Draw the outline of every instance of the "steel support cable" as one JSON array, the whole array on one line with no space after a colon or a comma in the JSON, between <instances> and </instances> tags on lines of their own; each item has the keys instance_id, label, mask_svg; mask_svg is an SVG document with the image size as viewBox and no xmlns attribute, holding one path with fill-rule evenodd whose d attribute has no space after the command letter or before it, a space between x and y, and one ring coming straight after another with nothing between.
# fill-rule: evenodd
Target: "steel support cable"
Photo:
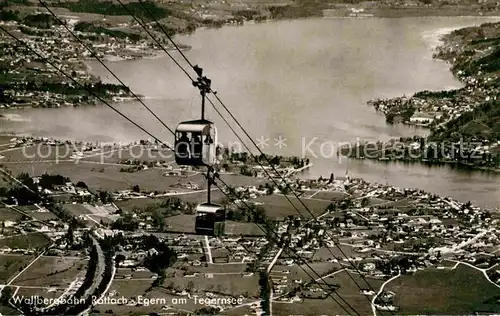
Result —
<instances>
[{"instance_id":1,"label":"steel support cable","mask_svg":"<svg viewBox=\"0 0 500 316\"><path fill-rule=\"evenodd\" d=\"M27 48L33 53L43 60L49 64L78 85L84 88L86 88L73 78L57 68L54 64L30 47L28 45L0 26L0 30L1 29L7 34L13 38ZM134 122L110 105L105 101L88 89L86 89L102 102L109 106L122 116L139 128L155 139L159 141L160 140L148 132L139 125ZM313 269L306 263L309 268L317 274L321 279L321 276ZM225 182L219 178L226 186ZM216 185L219 189L220 191L220 187ZM225 192L222 193L225 194Z\"/></svg>"},{"instance_id":2,"label":"steel support cable","mask_svg":"<svg viewBox=\"0 0 500 316\"><path fill-rule=\"evenodd\" d=\"M343 310L350 315L348 311L344 306L339 303L340 302L331 295L334 293L351 309L359 316L361 315L335 290L332 285L328 284L310 265L310 264L297 253L290 246L283 245L283 249L288 249L296 258L309 268L317 277L323 281L321 285L302 265L298 265L311 279L315 283L323 290L323 284L330 288L330 291L326 292ZM259 228L268 238L272 240L279 241L280 236L273 230L268 223L265 223L267 230L262 227L259 223L255 223ZM215 183L213 184L223 193L225 197L229 199L239 210L243 209L228 195L230 194L225 193L223 189ZM218 178L231 193L236 197L237 196L234 190L226 183L219 177ZM250 212L252 212L252 209L245 201L241 200L241 201ZM270 236L269 232L273 232L275 236Z\"/></svg>"},{"instance_id":3,"label":"steel support cable","mask_svg":"<svg viewBox=\"0 0 500 316\"><path fill-rule=\"evenodd\" d=\"M306 210L319 225L317 217L310 210L293 189L289 185L286 180L276 169L270 162L269 158L265 155L248 133L230 111L214 90L210 88L210 90L219 102L252 143L264 157L273 170L284 182L286 186L295 196ZM189 65L195 70L195 67L167 33L149 9L144 4L141 0L138 0L148 15L156 22L160 29L164 34L172 43L177 50ZM144 24L140 22L120 0L118 1L124 8L141 26L148 34L184 72L190 79L194 82L192 78L187 72L151 33L147 29ZM335 245L341 253L348 261L353 268L361 277L371 290L375 291L371 285L366 279L353 262L349 258L341 248L340 246L335 243ZM288 201L295 209L301 217L304 217L290 199L285 195L284 195ZM348 274L357 287L361 290L361 287L352 276L349 272ZM264 167L264 171L269 178L277 185L277 183L270 175ZM230 127L233 132L241 142L241 139L231 127ZM325 233L326 236L333 240L333 239L326 230ZM207 98L214 108L216 107L213 102L207 97ZM334 255L330 248L327 248L333 257ZM256 162L262 167L264 166L258 161ZM218 115L222 117L221 113L217 111ZM230 126L228 122L224 119L227 125ZM369 298L365 298L371 302ZM248 149L248 146L244 145ZM393 315L395 314L391 311Z\"/></svg>"},{"instance_id":4,"label":"steel support cable","mask_svg":"<svg viewBox=\"0 0 500 316\"><path fill-rule=\"evenodd\" d=\"M88 92L100 101L109 107L114 111L138 128L164 146L173 151L174 150L170 146L159 139L149 132L144 128L111 105L106 101L96 94L90 89L86 87L71 76L66 73L54 64L55 63L44 57L38 52L32 48L26 43L7 30L2 26L0 26L0 29L15 40L41 59L77 85L82 88Z\"/></svg>"},{"instance_id":5,"label":"steel support cable","mask_svg":"<svg viewBox=\"0 0 500 316\"><path fill-rule=\"evenodd\" d=\"M175 135L172 129L169 128L141 99L110 69L97 55L91 48L72 31L69 28L46 4L43 0L38 0L41 5L56 19L57 19L64 28L87 49L96 60L115 78L118 82L129 90L129 91L142 105L145 108L172 134Z\"/></svg>"},{"instance_id":6,"label":"steel support cable","mask_svg":"<svg viewBox=\"0 0 500 316\"><path fill-rule=\"evenodd\" d=\"M319 223L318 219L314 215L307 207L302 201L292 188L288 185L286 180L275 168L270 162L266 155L261 151L260 151L273 169L281 178L285 183L287 187L290 191L294 192L295 197L304 205L309 214L313 217L317 223ZM334 243L336 247L340 250L341 254L347 259L351 266L355 269L358 274L365 282L372 291L375 291L371 285L359 270L349 258L341 248L341 247ZM305 218L303 214L299 210L296 206L287 195L283 195L287 201L291 204L300 217ZM251 153L251 151L247 145L242 140L240 136L236 133L232 127L230 127L233 132L240 141L247 151ZM269 173L265 168L261 168L270 180L277 186L280 186ZM348 271L347 273L355 285L361 290L361 286ZM211 99L207 97L208 100L212 105L218 114L222 117L222 115L215 105ZM333 257L334 255L331 249L327 247L328 250ZM325 235L333 240L331 236L328 236L325 229ZM264 166L258 161L256 162L262 167ZM369 302L371 303L370 298L366 297ZM230 126L225 119L223 120ZM254 143L259 150L261 149ZM244 131L243 127L239 127ZM233 120L237 121L236 120L233 116ZM246 135L250 138L251 137L247 134ZM225 110L229 112L227 108Z\"/></svg>"},{"instance_id":7,"label":"steel support cable","mask_svg":"<svg viewBox=\"0 0 500 316\"><path fill-rule=\"evenodd\" d=\"M144 23L144 22L139 21L139 20L129 9L121 0L117 0L127 13L143 28L146 32L156 43L167 55L185 74L192 82L195 82L193 78L168 51L151 33L147 28ZM146 7L141 3L143 5L144 9Z\"/></svg>"},{"instance_id":8,"label":"steel support cable","mask_svg":"<svg viewBox=\"0 0 500 316\"><path fill-rule=\"evenodd\" d=\"M295 197L314 220L319 226L321 224L318 219L302 200L293 188L291 188L284 176L280 174L276 168L271 162L269 158L264 153L227 107L222 101L216 93L213 93L215 97L247 137L249 138L251 142L258 150L272 169L284 183L287 189L292 192ZM376 292L375 290L356 266L337 243L334 242L334 245L347 260L352 267L372 291ZM272 177L260 161L258 159L257 162L262 168L262 169L275 185L280 186L273 177ZM292 201L288 197L285 193L283 195L301 217L305 218ZM347 273L353 282L360 290L362 289L360 285L349 272ZM325 229L325 236L333 241L333 236ZM326 247L332 256L335 256L330 247ZM207 97L210 103L215 107L214 103ZM251 153L248 147L243 143L246 149ZM370 299L366 296L365 296L367 300L371 303ZM390 311L393 315L395 314L391 311ZM240 137L237 138L241 141Z\"/></svg>"},{"instance_id":9,"label":"steel support cable","mask_svg":"<svg viewBox=\"0 0 500 316\"><path fill-rule=\"evenodd\" d=\"M286 186L295 196L313 218L319 224L318 220L296 193L288 184L286 180L277 171L270 161L243 127L226 106L213 89L210 89L211 92L240 128L264 157L269 164L278 175L284 181ZM173 40L171 36L167 34L163 27L152 13L144 4L143 0L138 0L143 8L153 21L155 21L159 28L170 41L188 64L194 69L195 67L189 60L187 57ZM252 151L248 148L223 116L216 108L214 103L207 97L207 98L218 114L223 120L249 152L251 154ZM357 268L347 256L343 250L337 245L337 247L345 258L349 261L351 265L364 280L371 290L375 290L373 288ZM285 195L288 201L295 209L301 217L304 217L290 199ZM270 179L277 185L278 185L264 168L263 169ZM350 277L356 285L361 289L360 285L356 282L352 276ZM148 32L153 39L161 46L161 44ZM330 253L331 253L333 257L333 253L330 248L328 248ZM170 59L175 59L170 55L169 53ZM262 167L261 163L257 161L260 166ZM327 235L326 230L324 235ZM326 236L331 239L331 236ZM130 11L127 11L130 15ZM138 20L134 17L136 21ZM145 30L147 29L143 26Z\"/></svg>"},{"instance_id":10,"label":"steel support cable","mask_svg":"<svg viewBox=\"0 0 500 316\"><path fill-rule=\"evenodd\" d=\"M86 90L95 97L106 105L112 109L121 116L140 129L154 139L171 150L173 150L171 147L165 144L160 140L141 126L116 109L103 99L90 90L66 73L58 68L55 64L44 57L39 53L33 49L23 41L19 39L14 35L1 26L0 25L0 29L8 35L27 48L33 53L50 65L63 75L69 79L82 88ZM311 267L310 269L315 272Z\"/></svg>"},{"instance_id":11,"label":"steel support cable","mask_svg":"<svg viewBox=\"0 0 500 316\"><path fill-rule=\"evenodd\" d=\"M189 66L194 69L195 66L193 65L179 47L173 40L171 36L166 32L161 23L156 19L151 11L145 5L143 1L144 0L138 0L141 5L146 12L156 23L159 27L162 32L169 40L180 54Z\"/></svg>"}]
</instances>

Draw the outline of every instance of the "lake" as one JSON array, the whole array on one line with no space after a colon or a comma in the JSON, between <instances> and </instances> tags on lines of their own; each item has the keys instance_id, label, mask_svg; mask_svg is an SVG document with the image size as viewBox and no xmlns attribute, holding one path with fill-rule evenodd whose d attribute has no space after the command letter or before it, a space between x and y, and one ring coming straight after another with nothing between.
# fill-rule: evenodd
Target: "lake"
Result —
<instances>
[{"instance_id":1,"label":"lake","mask_svg":"<svg viewBox=\"0 0 500 316\"><path fill-rule=\"evenodd\" d=\"M259 138L265 152L275 154L300 156L304 153L313 158L315 166L304 175L311 177L328 176L332 172L343 175L348 168L350 176L362 177L368 180L421 189L490 207L500 207L500 179L499 175L459 170L448 167L428 167L417 164L381 163L370 161L339 161L333 151L339 144L358 140L381 139L414 135L426 135L427 130L399 125L386 125L384 116L365 103L371 99L413 94L418 91L458 88L462 85L452 76L446 63L432 59L433 47L439 43L439 35L456 28L479 24L498 19L475 17L427 17L423 18L362 19L324 18L280 21L217 29L201 29L189 36L178 36L176 40L193 48L185 54L195 64L199 64L211 79L213 88L254 140ZM11 121L2 121L2 129L35 135L94 141L132 141L148 137L107 107L97 106L82 108L9 110ZM167 56L159 58L130 61L108 62L108 66L135 92L147 96L146 104L152 109L172 128L181 121L200 118L200 95L185 75ZM172 136L137 101L116 106L151 132L167 142L172 143ZM238 148L237 139L208 104L206 117L217 123L220 143ZM114 82L104 68L96 62L89 62L92 72L106 81ZM222 108L218 106L231 125L237 127ZM173 56L185 66L179 54L172 52ZM251 143L245 138L247 145L253 148Z\"/></svg>"}]
</instances>

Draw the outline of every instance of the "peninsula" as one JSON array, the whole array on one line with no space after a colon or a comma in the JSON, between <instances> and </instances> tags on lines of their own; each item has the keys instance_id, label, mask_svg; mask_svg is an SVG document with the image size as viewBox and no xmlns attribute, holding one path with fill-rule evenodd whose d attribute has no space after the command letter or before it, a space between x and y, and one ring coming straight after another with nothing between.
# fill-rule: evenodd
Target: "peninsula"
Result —
<instances>
[{"instance_id":1,"label":"peninsula","mask_svg":"<svg viewBox=\"0 0 500 316\"><path fill-rule=\"evenodd\" d=\"M368 101L378 110L384 113L388 123L402 123L427 127L431 132L428 137L415 137L395 139L385 143L369 144L372 148L368 149L366 144L355 144L356 151L350 146L343 148L341 152L355 158L362 158L384 160L423 161L427 163L450 163L488 170L498 170L500 166L500 102L498 98L500 90L500 23L486 23L477 27L470 27L454 31L442 38L443 42L436 50L434 57L442 59L450 63L453 74L464 84L464 88L442 91L421 91L410 97L399 97L388 99ZM356 152L364 153L356 157Z\"/></svg>"}]
</instances>

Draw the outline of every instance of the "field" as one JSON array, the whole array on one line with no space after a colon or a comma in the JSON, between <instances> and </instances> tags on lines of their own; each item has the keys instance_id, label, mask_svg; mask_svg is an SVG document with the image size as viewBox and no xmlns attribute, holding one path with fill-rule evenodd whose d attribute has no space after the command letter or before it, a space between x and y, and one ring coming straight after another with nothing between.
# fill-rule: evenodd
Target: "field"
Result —
<instances>
[{"instance_id":1,"label":"field","mask_svg":"<svg viewBox=\"0 0 500 316\"><path fill-rule=\"evenodd\" d=\"M266 211L267 216L274 219L284 218L290 215L294 215L298 216L299 214L297 211L284 196L280 195L272 195L268 196L261 196L254 201L264 203L262 206ZM315 199L301 199L311 212L316 216L317 216L325 212L325 210L332 201L319 200ZM311 216L301 203L293 196L287 196L303 216L305 218L311 218Z\"/></svg>"},{"instance_id":2,"label":"field","mask_svg":"<svg viewBox=\"0 0 500 316\"><path fill-rule=\"evenodd\" d=\"M40 221L44 221L59 220L59 219L56 215L51 212L38 212L34 211L36 212L27 212L30 216Z\"/></svg>"},{"instance_id":3,"label":"field","mask_svg":"<svg viewBox=\"0 0 500 316\"><path fill-rule=\"evenodd\" d=\"M253 223L246 223L230 221L226 221L225 231L225 235L234 235L239 236L237 235L250 236L264 236L266 235L262 230L261 228L266 229L263 225L260 225L260 229L257 224Z\"/></svg>"},{"instance_id":4,"label":"field","mask_svg":"<svg viewBox=\"0 0 500 316\"><path fill-rule=\"evenodd\" d=\"M218 263L223 263L227 262L227 258L229 257L230 253L230 252L228 249L224 248L216 248L218 249L213 249L211 250L213 262Z\"/></svg>"},{"instance_id":5,"label":"field","mask_svg":"<svg viewBox=\"0 0 500 316\"><path fill-rule=\"evenodd\" d=\"M176 215L178 216L174 216L166 218L165 221L168 226L168 230L177 232L194 233L195 231L195 215Z\"/></svg>"},{"instance_id":6,"label":"field","mask_svg":"<svg viewBox=\"0 0 500 316\"><path fill-rule=\"evenodd\" d=\"M313 270L313 271L306 265L300 265L302 266L295 265L291 266L275 265L271 272L272 277L281 277L286 275L288 280L301 279L305 283L306 283L312 280L311 277L317 279L325 274L329 271L342 268L338 263L333 263L323 262L321 263L309 263L309 265ZM282 272L287 270L291 272L289 274L285 274Z\"/></svg>"},{"instance_id":7,"label":"field","mask_svg":"<svg viewBox=\"0 0 500 316\"><path fill-rule=\"evenodd\" d=\"M500 304L483 304L488 300L500 296L500 289L489 283L484 277L482 273L464 265L460 265L454 270L445 270L429 269L422 271L418 271L413 275L406 275L399 278L388 284L386 288L396 293L396 304L402 309L397 313L406 314L473 314L477 311L485 311L500 312Z\"/></svg>"},{"instance_id":8,"label":"field","mask_svg":"<svg viewBox=\"0 0 500 316\"><path fill-rule=\"evenodd\" d=\"M0 208L0 221L16 221L22 218L22 214L21 214L18 212L9 208L2 208L4 207Z\"/></svg>"},{"instance_id":9,"label":"field","mask_svg":"<svg viewBox=\"0 0 500 316\"><path fill-rule=\"evenodd\" d=\"M0 247L8 247L12 249L29 249L46 246L50 243L50 239L44 234L35 232L36 233L30 233L8 237L0 239Z\"/></svg>"},{"instance_id":10,"label":"field","mask_svg":"<svg viewBox=\"0 0 500 316\"><path fill-rule=\"evenodd\" d=\"M18 311L11 307L10 306L0 305L0 313L3 315L18 315L19 313Z\"/></svg>"},{"instance_id":11,"label":"field","mask_svg":"<svg viewBox=\"0 0 500 316\"><path fill-rule=\"evenodd\" d=\"M64 289L60 289L38 288L29 288L19 287L19 289L16 294L17 297L25 297L38 296L42 296L45 298L54 299L60 296L64 291Z\"/></svg>"},{"instance_id":12,"label":"field","mask_svg":"<svg viewBox=\"0 0 500 316\"><path fill-rule=\"evenodd\" d=\"M117 279L126 278L124 277L128 275L133 279L147 279L153 281L151 277L156 274L149 271L150 270L142 271L134 271L133 272L131 268L118 268L116 272L115 277Z\"/></svg>"},{"instance_id":13,"label":"field","mask_svg":"<svg viewBox=\"0 0 500 316\"><path fill-rule=\"evenodd\" d=\"M345 310L336 302L330 297L323 299L306 299L301 303L273 303L273 310L276 315L322 315L326 310L331 315L340 315L353 314L353 312L336 294L332 294L336 301L341 303ZM329 284L338 284L340 287L336 292L356 310L361 315L371 315L371 309L369 299L359 293L359 289L346 272L339 272L332 277L325 280ZM368 288L367 284L358 275L351 273L352 278L362 287ZM367 279L367 280L373 288L378 289L383 282L379 280Z\"/></svg>"},{"instance_id":14,"label":"field","mask_svg":"<svg viewBox=\"0 0 500 316\"><path fill-rule=\"evenodd\" d=\"M343 192L323 191L318 191L320 192L310 194L309 196L312 196L312 199L316 199L334 201L341 200L349 195Z\"/></svg>"},{"instance_id":15,"label":"field","mask_svg":"<svg viewBox=\"0 0 500 316\"><path fill-rule=\"evenodd\" d=\"M78 216L86 214L92 214L92 212L88 209L82 206L82 204L64 204L63 206L65 210L69 211L68 212L74 216Z\"/></svg>"},{"instance_id":16,"label":"field","mask_svg":"<svg viewBox=\"0 0 500 316\"><path fill-rule=\"evenodd\" d=\"M164 198L144 198L132 199L116 201L114 204L125 212L131 212L137 209L143 209L149 206L153 206L157 205L161 203L168 198L166 197Z\"/></svg>"},{"instance_id":17,"label":"field","mask_svg":"<svg viewBox=\"0 0 500 316\"><path fill-rule=\"evenodd\" d=\"M456 264L456 262L448 260L445 259L440 262L438 266L449 268L451 268L455 266Z\"/></svg>"},{"instance_id":18,"label":"field","mask_svg":"<svg viewBox=\"0 0 500 316\"><path fill-rule=\"evenodd\" d=\"M28 214L28 216L32 217L38 220L43 221L58 220L58 218L56 215L45 209L42 211L37 207L33 205L29 205L27 206L19 206L15 207L17 208L24 212Z\"/></svg>"},{"instance_id":19,"label":"field","mask_svg":"<svg viewBox=\"0 0 500 316\"><path fill-rule=\"evenodd\" d=\"M165 219L169 231L176 232L191 233L195 233L195 215L176 215ZM230 221L226 221L225 226L225 235L234 235L257 236L261 236L265 234L262 231L256 224L252 223L246 223Z\"/></svg>"},{"instance_id":20,"label":"field","mask_svg":"<svg viewBox=\"0 0 500 316\"><path fill-rule=\"evenodd\" d=\"M178 199L185 202L197 204L204 203L207 201L207 190L192 191L191 189L177 188L171 188L178 192L176 193L171 193L167 196L156 198L136 198L124 200L117 201L115 204L124 210L124 211L136 209L142 209L153 205L158 204L167 199L171 198ZM220 204L225 197L225 195L217 188L211 188L211 202Z\"/></svg>"},{"instance_id":21,"label":"field","mask_svg":"<svg viewBox=\"0 0 500 316\"><path fill-rule=\"evenodd\" d=\"M44 173L57 174L68 177L75 183L79 181L85 182L91 190L102 190L113 191L129 189L133 186L137 184L144 190L171 190L170 185L178 183L178 177L166 177L162 176L162 170L152 169L131 173L125 172L120 172L122 166L97 164L80 162L61 162L59 163L13 164L6 164L6 167L16 175L22 172L26 172L32 174L32 168L36 170L33 172L37 175Z\"/></svg>"},{"instance_id":22,"label":"field","mask_svg":"<svg viewBox=\"0 0 500 316\"><path fill-rule=\"evenodd\" d=\"M48 256L44 256L39 259L14 281L13 285L24 286L51 287L55 287L61 289L67 288L70 283L74 281L77 276L83 278L85 275L87 263L85 260L73 258L56 257Z\"/></svg>"},{"instance_id":23,"label":"field","mask_svg":"<svg viewBox=\"0 0 500 316\"><path fill-rule=\"evenodd\" d=\"M189 182L196 184L201 188L206 188L206 179L202 174L191 173L185 178L163 176L164 169L151 168L146 170L131 173L127 172L119 172L123 166L119 165L94 163L81 161L77 162L70 162L64 161L57 163L48 162L24 163L6 163L2 161L7 169L11 170L14 176L24 171L31 175L39 175L44 173L53 174L57 174L68 177L75 183L79 181L85 182L92 191L99 190L106 190L111 192L129 189L138 184L141 190L154 191L168 191L174 189L178 191L184 191L185 189L173 187L179 183L187 184ZM249 185L257 185L266 181L258 178L236 175L221 175L224 182L230 186ZM194 202L201 202L206 200L206 193L197 193L192 195L178 195L181 199ZM214 201L219 199L221 196L214 192ZM221 182L218 186L225 187Z\"/></svg>"},{"instance_id":24,"label":"field","mask_svg":"<svg viewBox=\"0 0 500 316\"><path fill-rule=\"evenodd\" d=\"M22 268L31 262L34 258L33 256L13 255L6 255L2 254L0 257L0 281L3 284L7 283L10 279L16 275Z\"/></svg>"},{"instance_id":25,"label":"field","mask_svg":"<svg viewBox=\"0 0 500 316\"><path fill-rule=\"evenodd\" d=\"M85 157L81 160L88 161L111 163L118 163L123 160L136 160L152 162L161 161L168 163L174 163L174 155L172 151L168 149L163 149L156 151L144 146L137 145L126 148L126 147L119 149L108 147L102 147L98 151L90 153L85 153Z\"/></svg>"},{"instance_id":26,"label":"field","mask_svg":"<svg viewBox=\"0 0 500 316\"><path fill-rule=\"evenodd\" d=\"M374 206L383 204L385 205L389 205L393 203L391 201L380 198L375 198L371 197L373 198L368 198L369 204L368 202L368 206Z\"/></svg>"},{"instance_id":27,"label":"field","mask_svg":"<svg viewBox=\"0 0 500 316\"><path fill-rule=\"evenodd\" d=\"M51 146L43 144L37 144L35 145L11 148L6 149L0 148L0 154L5 157L2 162L21 162L25 163L32 162L38 162L46 160L50 161L63 160L69 160L73 152L73 145L69 146L62 145L58 146Z\"/></svg>"},{"instance_id":28,"label":"field","mask_svg":"<svg viewBox=\"0 0 500 316\"><path fill-rule=\"evenodd\" d=\"M354 252L352 247L342 245L338 246L340 247L326 248L321 248L315 251L313 255L313 260L318 260L325 261L332 258L343 259L346 257L344 256L353 257L358 256L362 257L367 255L366 254ZM341 250L338 249L340 248Z\"/></svg>"},{"instance_id":29,"label":"field","mask_svg":"<svg viewBox=\"0 0 500 316\"><path fill-rule=\"evenodd\" d=\"M196 290L203 292L214 290L229 295L238 296L247 293L251 296L255 296L258 295L259 288L258 283L258 276L244 277L240 275L216 275L212 278L206 278L202 275L192 277L184 277L168 278L165 282L165 286L172 284L182 289L186 288L189 282L192 281Z\"/></svg>"},{"instance_id":30,"label":"field","mask_svg":"<svg viewBox=\"0 0 500 316\"><path fill-rule=\"evenodd\" d=\"M202 266L187 266L187 272L192 273L196 272L201 273L241 273L241 274L245 273L246 267L247 269L247 264L212 264L206 267Z\"/></svg>"},{"instance_id":31,"label":"field","mask_svg":"<svg viewBox=\"0 0 500 316\"><path fill-rule=\"evenodd\" d=\"M257 295L258 291L258 281L257 277L244 277L236 275L216 275L210 279L200 276L190 278L182 277L168 278L163 286L176 286L178 291L187 287L189 283L192 283L196 292L191 298L187 297L175 296L168 294L167 290L162 288L155 288L148 292L153 280L133 279L115 279L111 285L110 292L115 292L116 297L124 296L128 299L137 299L138 295L147 298L157 298L162 300L156 304L152 304L148 306L106 305L98 305L96 308L102 313L107 310L111 309L114 315L125 315L130 314L134 315L147 314L152 312L163 313L162 307L169 306L174 310L187 311L194 311L205 306L195 303L194 295L205 298L204 291L220 291L233 296L237 296L246 292L251 295ZM181 298L187 298L183 302Z\"/></svg>"}]
</instances>

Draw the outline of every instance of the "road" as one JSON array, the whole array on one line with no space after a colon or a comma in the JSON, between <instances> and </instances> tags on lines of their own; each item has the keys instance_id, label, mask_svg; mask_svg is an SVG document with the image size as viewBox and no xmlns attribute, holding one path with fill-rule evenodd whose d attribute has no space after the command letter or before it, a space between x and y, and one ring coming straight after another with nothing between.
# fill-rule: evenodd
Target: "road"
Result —
<instances>
[{"instance_id":1,"label":"road","mask_svg":"<svg viewBox=\"0 0 500 316\"><path fill-rule=\"evenodd\" d=\"M206 257L207 263L212 264L213 262L212 256L211 249L209 241L208 236L205 235L204 237L204 241L205 245L204 248L206 252Z\"/></svg>"},{"instance_id":2,"label":"road","mask_svg":"<svg viewBox=\"0 0 500 316\"><path fill-rule=\"evenodd\" d=\"M83 257L67 256L57 256L43 255L44 258L54 258L63 259L82 260L89 260ZM25 257L25 255L24 254L12 253L2 253L0 256L14 256ZM23 235L25 234L20 234ZM18 235L13 235L16 236Z\"/></svg>"},{"instance_id":3,"label":"road","mask_svg":"<svg viewBox=\"0 0 500 316\"><path fill-rule=\"evenodd\" d=\"M3 285L0 286L0 296L1 298L1 294L4 288L4 287L9 286L22 274L34 264L37 260L43 256L46 251L45 249L44 251L33 260L22 270L11 279L7 284ZM47 248L47 249L51 247L52 245Z\"/></svg>"},{"instance_id":4,"label":"road","mask_svg":"<svg viewBox=\"0 0 500 316\"><path fill-rule=\"evenodd\" d=\"M86 299L92 295L102 281L103 277L103 274L105 270L105 259L104 254L97 240L92 236L91 237L94 246L96 247L98 260L96 270L94 274L92 285L86 290L82 297L82 299ZM79 314L80 315L81 315L85 313L85 311ZM90 309L93 306L89 306Z\"/></svg>"},{"instance_id":5,"label":"road","mask_svg":"<svg viewBox=\"0 0 500 316\"><path fill-rule=\"evenodd\" d=\"M7 172L2 168L0 168L0 172L1 172L5 175L10 178L17 183L22 186L29 191L35 194L38 194L35 192L31 189L25 185L20 181L16 178Z\"/></svg>"},{"instance_id":6,"label":"road","mask_svg":"<svg viewBox=\"0 0 500 316\"><path fill-rule=\"evenodd\" d=\"M273 259L269 265L267 269L267 271L268 275L271 271L276 262L280 256L282 252L284 249L285 248L280 248Z\"/></svg>"},{"instance_id":7,"label":"road","mask_svg":"<svg viewBox=\"0 0 500 316\"><path fill-rule=\"evenodd\" d=\"M116 272L116 268L114 264L112 266L112 272L110 280L106 288L97 300L92 300L94 303L94 301L97 302L101 300L105 297L111 286L113 282ZM79 316L81 315L85 315L91 310L94 305L92 303L92 305L88 307L85 311L79 314ZM113 261L114 263L114 259L113 257Z\"/></svg>"},{"instance_id":8,"label":"road","mask_svg":"<svg viewBox=\"0 0 500 316\"><path fill-rule=\"evenodd\" d=\"M273 267L277 261L281 254L284 248L280 248L273 259L269 265L267 269L267 274L269 275ZM269 307L269 312L270 316L272 315L272 305L274 292L274 288L272 285L270 290Z\"/></svg>"},{"instance_id":9,"label":"road","mask_svg":"<svg viewBox=\"0 0 500 316\"><path fill-rule=\"evenodd\" d=\"M382 252L392 254L412 255L421 255L426 253L411 252L397 251L387 250L375 248L366 247L364 248L369 249L373 251ZM355 245L354 244L344 243L339 243L339 244L344 246L355 247Z\"/></svg>"},{"instance_id":10,"label":"road","mask_svg":"<svg viewBox=\"0 0 500 316\"><path fill-rule=\"evenodd\" d=\"M494 267L495 266L493 266L489 268L483 269L476 267L473 265L466 262L461 261L449 260L457 263L458 264L453 267L454 270L459 264L462 264L470 267L483 273L488 282L500 289L500 285L496 283L490 279L487 273L488 270Z\"/></svg>"},{"instance_id":11,"label":"road","mask_svg":"<svg viewBox=\"0 0 500 316\"><path fill-rule=\"evenodd\" d=\"M308 197L307 199L310 199L323 190L317 190L317 191Z\"/></svg>"},{"instance_id":12,"label":"road","mask_svg":"<svg viewBox=\"0 0 500 316\"><path fill-rule=\"evenodd\" d=\"M475 236L466 241L464 241L459 244L452 247L452 250L455 251L467 246L481 238L487 234L492 232L496 230L495 228L490 228L490 229L483 231L479 233Z\"/></svg>"},{"instance_id":13,"label":"road","mask_svg":"<svg viewBox=\"0 0 500 316\"><path fill-rule=\"evenodd\" d=\"M319 278L318 278L313 282L318 282L324 279L332 276L336 274L341 272L346 271L346 268L342 268L342 269L336 271Z\"/></svg>"},{"instance_id":14,"label":"road","mask_svg":"<svg viewBox=\"0 0 500 316\"><path fill-rule=\"evenodd\" d=\"M168 193L162 195L164 196L172 196L183 195L194 194L203 192L207 192L207 189L203 189L202 190L198 190L192 191L184 192ZM220 190L217 188L212 188L211 191L215 191Z\"/></svg>"},{"instance_id":15,"label":"road","mask_svg":"<svg viewBox=\"0 0 500 316\"><path fill-rule=\"evenodd\" d=\"M64 288L55 287L45 286L33 286L15 285L11 284L10 286L18 288L38 289L40 289L48 290L52 289L64 291L66 289ZM0 285L0 286L4 287L9 285L6 284L4 285Z\"/></svg>"},{"instance_id":16,"label":"road","mask_svg":"<svg viewBox=\"0 0 500 316\"><path fill-rule=\"evenodd\" d=\"M66 297L71 295L70 292L78 290L75 287L78 282L83 280L77 277L72 281L60 296L51 303L51 304L44 308L44 310L47 310L51 308L59 302L63 301Z\"/></svg>"},{"instance_id":17,"label":"road","mask_svg":"<svg viewBox=\"0 0 500 316\"><path fill-rule=\"evenodd\" d=\"M377 316L376 310L377 312L377 307L375 304L375 302L378 296L382 293L385 286L389 283L401 276L401 270L399 270L398 274L395 276L391 278L382 284L378 292L373 298L371 302L371 306L373 314L373 316Z\"/></svg>"},{"instance_id":18,"label":"road","mask_svg":"<svg viewBox=\"0 0 500 316\"><path fill-rule=\"evenodd\" d=\"M46 251L44 251L39 255L32 261L22 270L9 281L6 285L7 286L11 285L17 278L34 264L37 260L43 256Z\"/></svg>"},{"instance_id":19,"label":"road","mask_svg":"<svg viewBox=\"0 0 500 316\"><path fill-rule=\"evenodd\" d=\"M305 165L302 167L296 169L288 170L287 171L285 175L282 176L285 178L287 178L294 174L302 171L312 167L313 165L313 163L308 163L310 164Z\"/></svg>"}]
</instances>

